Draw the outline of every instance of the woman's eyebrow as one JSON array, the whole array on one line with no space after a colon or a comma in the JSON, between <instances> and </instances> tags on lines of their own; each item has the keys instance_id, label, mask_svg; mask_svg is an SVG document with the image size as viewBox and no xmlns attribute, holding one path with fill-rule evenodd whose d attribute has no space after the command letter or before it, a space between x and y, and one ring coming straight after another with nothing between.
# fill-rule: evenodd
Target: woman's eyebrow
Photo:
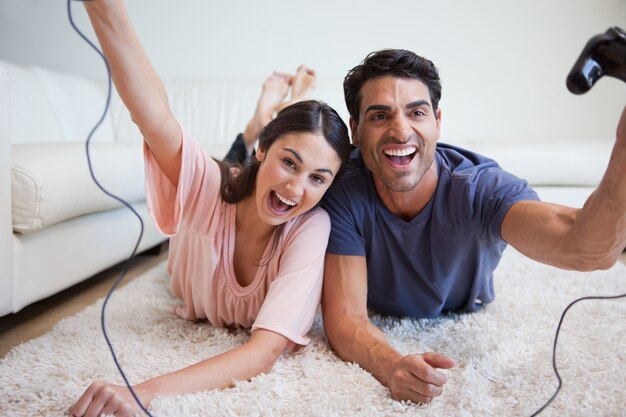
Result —
<instances>
[{"instance_id":1,"label":"woman's eyebrow","mask_svg":"<svg viewBox=\"0 0 626 417\"><path fill-rule=\"evenodd\" d=\"M303 163L303 160L300 154L296 151L291 148L283 148L283 150L287 151L293 154L294 157L301 163Z\"/></svg>"},{"instance_id":2,"label":"woman's eyebrow","mask_svg":"<svg viewBox=\"0 0 626 417\"><path fill-rule=\"evenodd\" d=\"M301 164L304 162L303 159L300 154L296 151L294 149L286 147L282 149L284 150L291 153ZM316 172L325 173L329 173L330 175L334 177L332 170L325 168L320 168L315 170Z\"/></svg>"}]
</instances>

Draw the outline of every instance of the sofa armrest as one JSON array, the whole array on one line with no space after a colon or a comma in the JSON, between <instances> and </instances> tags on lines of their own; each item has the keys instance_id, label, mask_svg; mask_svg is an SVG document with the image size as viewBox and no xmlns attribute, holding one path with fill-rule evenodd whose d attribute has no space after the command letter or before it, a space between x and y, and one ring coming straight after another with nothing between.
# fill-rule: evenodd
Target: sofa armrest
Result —
<instances>
[{"instance_id":1,"label":"sofa armrest","mask_svg":"<svg viewBox=\"0 0 626 417\"><path fill-rule=\"evenodd\" d=\"M5 68L0 64L0 317L12 312L13 292L13 240L11 210L11 154L10 121L10 102L8 74Z\"/></svg>"}]
</instances>

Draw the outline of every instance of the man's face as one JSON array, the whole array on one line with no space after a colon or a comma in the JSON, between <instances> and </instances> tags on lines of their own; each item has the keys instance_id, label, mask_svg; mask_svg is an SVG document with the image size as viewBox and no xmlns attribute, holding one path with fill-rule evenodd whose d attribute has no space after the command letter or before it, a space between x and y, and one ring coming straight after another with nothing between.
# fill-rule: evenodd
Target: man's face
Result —
<instances>
[{"instance_id":1,"label":"man's face","mask_svg":"<svg viewBox=\"0 0 626 417\"><path fill-rule=\"evenodd\" d=\"M369 80L362 86L360 93L361 99L358 125L354 120L350 121L353 143L360 148L365 165L373 174L376 185L379 190L381 186L392 192L403 192L413 190L433 163L436 143L440 135L440 111L433 112L428 87L419 80L387 76Z\"/></svg>"}]
</instances>

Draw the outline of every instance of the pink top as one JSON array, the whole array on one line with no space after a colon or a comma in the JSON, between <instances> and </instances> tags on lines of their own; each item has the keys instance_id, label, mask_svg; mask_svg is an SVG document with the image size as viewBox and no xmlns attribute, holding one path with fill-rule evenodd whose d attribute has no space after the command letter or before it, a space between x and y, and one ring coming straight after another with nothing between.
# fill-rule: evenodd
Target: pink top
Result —
<instances>
[{"instance_id":1,"label":"pink top","mask_svg":"<svg viewBox=\"0 0 626 417\"><path fill-rule=\"evenodd\" d=\"M237 206L223 201L220 194L221 173L217 165L183 129L182 163L178 186L174 187L161 170L148 147L144 145L146 177L146 197L150 213L162 233L172 236L170 241L168 271L171 277L171 289L175 295L183 300L188 319L206 319L215 326L228 327L261 328L281 334L297 345L307 345L310 340L305 336L312 324L321 296L324 257L330 230L330 221L327 213L320 208L314 209L286 223L275 251L269 262L258 267L254 280L243 288L236 280L233 264L235 240L235 223ZM273 241L271 238L265 253L272 249Z\"/></svg>"}]
</instances>

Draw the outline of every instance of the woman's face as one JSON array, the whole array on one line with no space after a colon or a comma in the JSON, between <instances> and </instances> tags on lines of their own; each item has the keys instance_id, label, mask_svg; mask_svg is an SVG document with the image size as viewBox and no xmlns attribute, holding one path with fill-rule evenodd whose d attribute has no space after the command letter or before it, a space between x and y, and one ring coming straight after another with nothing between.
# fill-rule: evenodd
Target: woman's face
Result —
<instances>
[{"instance_id":1,"label":"woman's face","mask_svg":"<svg viewBox=\"0 0 626 417\"><path fill-rule=\"evenodd\" d=\"M255 198L258 213L262 220L271 225L279 225L307 211L316 206L332 183L341 165L340 159L336 152L319 133L291 133L279 137L266 152L259 149L255 156L261 163L256 179Z\"/></svg>"}]
</instances>

